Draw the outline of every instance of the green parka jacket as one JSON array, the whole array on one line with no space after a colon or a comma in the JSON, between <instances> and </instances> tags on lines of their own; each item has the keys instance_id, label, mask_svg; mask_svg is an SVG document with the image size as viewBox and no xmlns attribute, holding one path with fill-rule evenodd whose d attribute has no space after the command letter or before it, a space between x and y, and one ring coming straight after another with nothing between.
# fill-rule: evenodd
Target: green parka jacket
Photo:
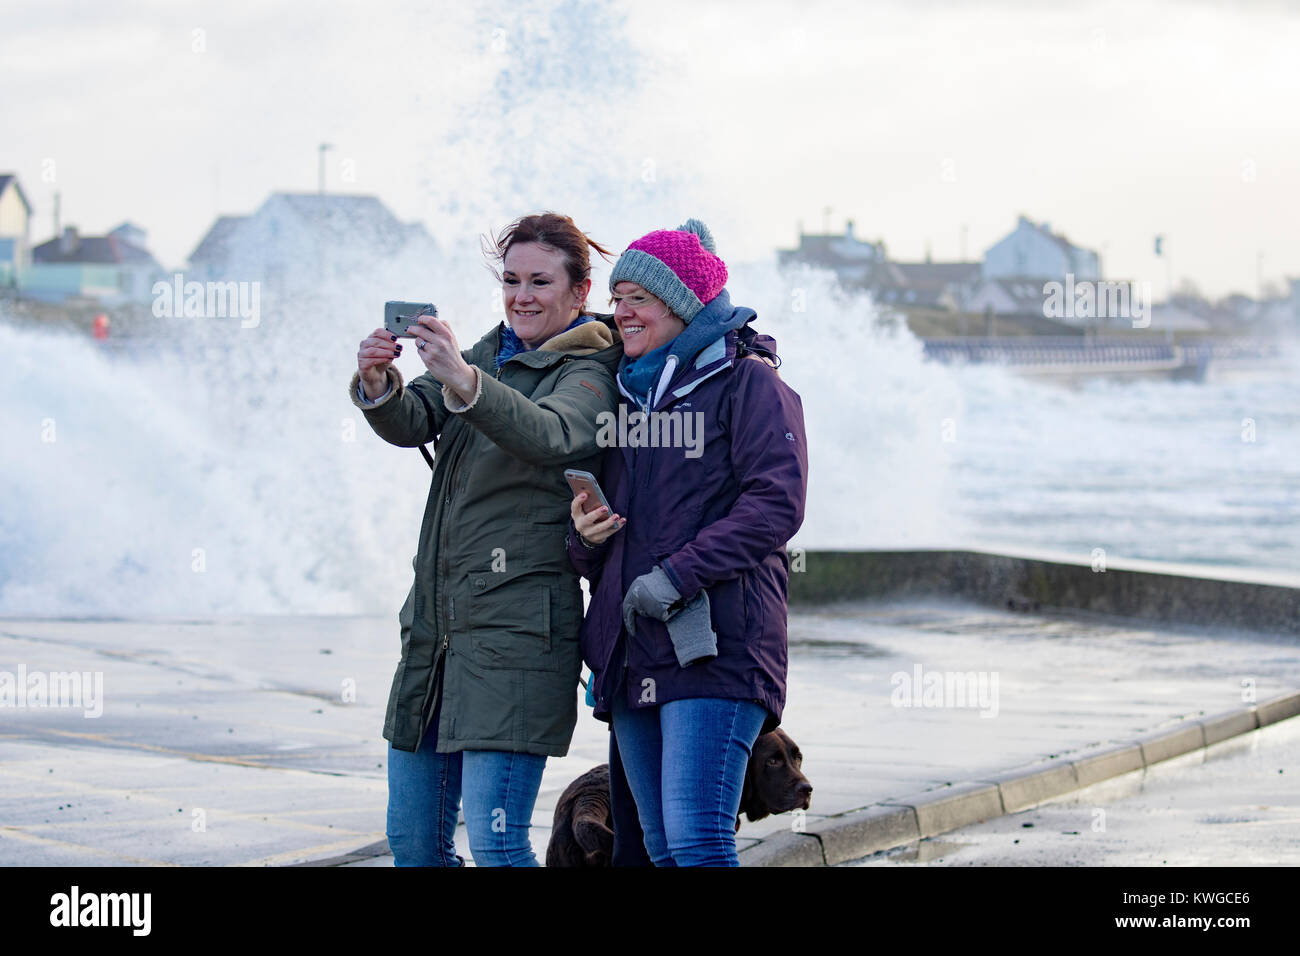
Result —
<instances>
[{"instance_id":1,"label":"green parka jacket","mask_svg":"<svg viewBox=\"0 0 1300 956\"><path fill-rule=\"evenodd\" d=\"M381 439L406 448L435 441L434 471L414 562L414 583L400 612L401 654L389 696L383 734L396 750L417 751L442 695L436 751L505 750L552 756L566 755L576 722L581 657L578 634L583 612L580 586L567 557L565 539L572 494L562 473L569 467L595 472L601 459L596 437L604 412L612 414L617 404L616 370L623 349L612 321L599 316L495 367L501 325L462 355L481 370L481 391L467 408L427 372L407 383L389 366L390 392L374 406L357 399L358 372L353 377L349 395Z\"/></svg>"}]
</instances>

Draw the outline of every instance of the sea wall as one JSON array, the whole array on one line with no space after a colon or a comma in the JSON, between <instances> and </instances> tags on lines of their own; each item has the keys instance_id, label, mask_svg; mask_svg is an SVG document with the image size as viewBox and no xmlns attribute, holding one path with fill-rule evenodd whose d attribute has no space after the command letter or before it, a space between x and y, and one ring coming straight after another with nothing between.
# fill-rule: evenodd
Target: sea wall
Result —
<instances>
[{"instance_id":1,"label":"sea wall","mask_svg":"<svg viewBox=\"0 0 1300 956\"><path fill-rule=\"evenodd\" d=\"M1300 578L1262 572L1255 581L1237 569L1207 568L1203 571L1186 565L1161 565L1154 562L1107 563L1097 570L1092 563L1027 555L957 550L876 551L792 551L790 604L820 604L834 601L907 595L960 597L984 603L1021 608L1062 608L1175 623L1235 628L1300 636Z\"/></svg>"}]
</instances>

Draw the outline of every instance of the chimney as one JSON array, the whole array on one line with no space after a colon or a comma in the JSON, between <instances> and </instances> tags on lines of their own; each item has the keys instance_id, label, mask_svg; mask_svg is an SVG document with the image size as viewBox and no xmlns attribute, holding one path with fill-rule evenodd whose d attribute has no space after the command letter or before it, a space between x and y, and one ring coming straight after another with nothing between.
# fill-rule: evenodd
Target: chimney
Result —
<instances>
[{"instance_id":1,"label":"chimney","mask_svg":"<svg viewBox=\"0 0 1300 956\"><path fill-rule=\"evenodd\" d=\"M77 231L74 226L66 226L62 234L59 239L59 251L61 255L69 255L75 252L79 245L79 239Z\"/></svg>"}]
</instances>

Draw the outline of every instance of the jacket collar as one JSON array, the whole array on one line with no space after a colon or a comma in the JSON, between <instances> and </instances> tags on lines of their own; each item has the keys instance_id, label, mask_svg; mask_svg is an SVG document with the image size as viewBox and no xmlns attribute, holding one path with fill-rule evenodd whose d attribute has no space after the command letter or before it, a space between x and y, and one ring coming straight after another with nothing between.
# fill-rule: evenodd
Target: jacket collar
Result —
<instances>
[{"instance_id":1,"label":"jacket collar","mask_svg":"<svg viewBox=\"0 0 1300 956\"><path fill-rule=\"evenodd\" d=\"M732 306L728 290L724 288L702 309L676 338L669 343L670 349L655 380L649 384L648 397L655 411L684 394L704 379L728 367L736 352L736 334L757 316L751 308ZM620 391L636 407L645 409L644 399L640 399L626 386L622 366L628 362L624 359L617 377Z\"/></svg>"},{"instance_id":2,"label":"jacket collar","mask_svg":"<svg viewBox=\"0 0 1300 956\"><path fill-rule=\"evenodd\" d=\"M675 356L669 357L655 390L656 399L654 411L659 410L688 394L709 378L721 373L734 364L737 348L737 331L731 330L713 342L698 354L691 365L683 369L677 369ZM637 399L627 391L620 377L616 377L621 394L634 406L639 407Z\"/></svg>"},{"instance_id":3,"label":"jacket collar","mask_svg":"<svg viewBox=\"0 0 1300 956\"><path fill-rule=\"evenodd\" d=\"M578 356L592 358L615 368L622 353L621 339L611 315L593 314L594 321L588 322L554 336L537 349L515 354L505 364L517 362L536 369L549 367L569 357ZM469 352L469 362L491 370L500 344L500 335L505 324L503 320L481 338Z\"/></svg>"}]
</instances>

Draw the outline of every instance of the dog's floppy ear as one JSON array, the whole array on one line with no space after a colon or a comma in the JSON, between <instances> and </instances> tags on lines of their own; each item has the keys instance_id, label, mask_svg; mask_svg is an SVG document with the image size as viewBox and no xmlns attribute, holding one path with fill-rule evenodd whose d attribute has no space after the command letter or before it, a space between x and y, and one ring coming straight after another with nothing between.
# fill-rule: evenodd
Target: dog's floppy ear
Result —
<instances>
[{"instance_id":1,"label":"dog's floppy ear","mask_svg":"<svg viewBox=\"0 0 1300 956\"><path fill-rule=\"evenodd\" d=\"M604 822L589 818L578 818L573 821L574 842L582 853L588 866L608 866L613 853L613 831Z\"/></svg>"},{"instance_id":2,"label":"dog's floppy ear","mask_svg":"<svg viewBox=\"0 0 1300 956\"><path fill-rule=\"evenodd\" d=\"M770 815L770 808L762 796L762 788L756 785L755 778L760 771L766 758L759 751L757 744L747 766L740 808L751 823ZM737 825L738 830L740 821L738 816Z\"/></svg>"},{"instance_id":3,"label":"dog's floppy ear","mask_svg":"<svg viewBox=\"0 0 1300 956\"><path fill-rule=\"evenodd\" d=\"M742 824L741 815L750 812L750 805L754 795L755 789L752 777L753 764L752 760L753 756L751 752L751 760L747 762L743 779L742 792L736 818L735 829L738 832ZM751 814L750 819L754 819Z\"/></svg>"}]
</instances>

